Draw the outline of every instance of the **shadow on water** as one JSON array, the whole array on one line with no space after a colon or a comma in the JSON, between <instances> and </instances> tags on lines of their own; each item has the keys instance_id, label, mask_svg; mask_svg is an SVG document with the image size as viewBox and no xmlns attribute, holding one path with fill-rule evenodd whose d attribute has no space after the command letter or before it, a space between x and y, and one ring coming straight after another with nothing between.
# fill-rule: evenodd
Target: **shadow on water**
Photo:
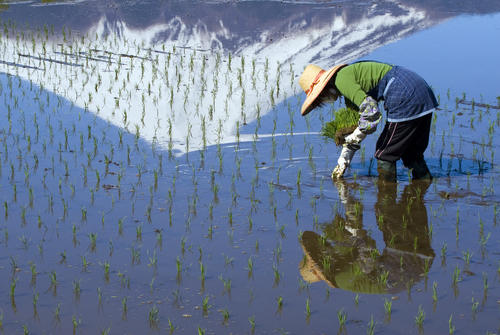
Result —
<instances>
[{"instance_id":1,"label":"shadow on water","mask_svg":"<svg viewBox=\"0 0 500 335\"><path fill-rule=\"evenodd\" d=\"M400 199L397 198L397 183L378 183L377 198L373 212L369 209L369 213L375 213L377 225L383 236L384 246L381 252L377 248L376 242L363 224L363 203L352 195L356 192L356 185L340 181L335 183L338 190L340 199L345 209L345 215L336 214L332 222L320 224L321 235L311 231L306 231L302 234L301 243L305 256L300 265L300 271L303 278L310 283L323 280L331 287L360 293L393 294L412 287L426 276L432 264L435 254L431 245L426 208L423 200L430 183L420 182L413 182L405 186Z\"/></svg>"}]
</instances>

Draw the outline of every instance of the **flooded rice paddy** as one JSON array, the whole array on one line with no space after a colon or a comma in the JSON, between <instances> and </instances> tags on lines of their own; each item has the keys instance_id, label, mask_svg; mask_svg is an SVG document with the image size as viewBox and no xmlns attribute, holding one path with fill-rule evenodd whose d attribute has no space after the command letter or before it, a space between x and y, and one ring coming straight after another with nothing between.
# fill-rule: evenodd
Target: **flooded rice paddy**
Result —
<instances>
[{"instance_id":1,"label":"flooded rice paddy","mask_svg":"<svg viewBox=\"0 0 500 335\"><path fill-rule=\"evenodd\" d=\"M500 7L493 0L478 7L471 0L451 10L439 1L432 5L380 1L372 4L329 2L314 5L300 2L185 3L64 1L2 2L0 60L0 334L222 334L402 334L499 334L500 284L499 198L497 186L499 167L500 92L498 88L498 42ZM334 182L329 178L340 150L320 136L320 128L331 118L338 103L301 118L299 109L304 98L296 80L306 64L314 62L324 66L359 59L374 59L401 64L417 71L433 86L441 106L434 117L426 159L434 178L431 184L411 181L405 168L398 164L398 185L379 185L373 155L377 133L367 138L344 179ZM446 44L429 52L426 40ZM463 34L483 31L484 37L476 35L464 43Z\"/></svg>"}]
</instances>

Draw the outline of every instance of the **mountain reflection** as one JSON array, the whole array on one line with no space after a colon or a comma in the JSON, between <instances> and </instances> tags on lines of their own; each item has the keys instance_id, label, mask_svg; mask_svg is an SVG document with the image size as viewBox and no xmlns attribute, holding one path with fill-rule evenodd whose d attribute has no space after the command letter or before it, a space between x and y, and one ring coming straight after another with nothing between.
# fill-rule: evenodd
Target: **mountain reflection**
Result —
<instances>
[{"instance_id":1,"label":"mountain reflection","mask_svg":"<svg viewBox=\"0 0 500 335\"><path fill-rule=\"evenodd\" d=\"M466 12L491 12L500 10L498 1L486 0L477 5L471 0L452 5L454 12L449 12L444 1L412 1L342 2L324 1L320 2L242 1L238 2L216 1L112 1L108 0L54 1L37 1L20 2L0 1L0 20L3 30L0 48L4 50L0 71L20 77L42 87L48 87L56 94L147 141L176 152L195 150L209 145L239 141L236 130L255 121L260 127L260 118L291 97L298 97L297 105L303 96L296 79L306 64L314 62L325 67L358 59L379 47L436 24L449 17Z\"/></svg>"},{"instance_id":2,"label":"mountain reflection","mask_svg":"<svg viewBox=\"0 0 500 335\"><path fill-rule=\"evenodd\" d=\"M398 201L396 183L387 184L379 183L377 201L375 205L375 212L378 229L382 232L385 246L382 252L377 249L375 241L363 225L363 204L351 194L349 184L342 181L336 183L340 198L345 208L345 217L337 213L332 222L321 225L322 235L309 231L303 233L301 242L304 253L304 258L300 265L301 276L308 282L325 281L329 286L355 292L380 294L385 293L395 293L410 287L422 279L431 267L435 254L431 246L430 234L427 219L427 212L423 199L429 183L413 182L405 187Z\"/></svg>"},{"instance_id":3,"label":"mountain reflection","mask_svg":"<svg viewBox=\"0 0 500 335\"><path fill-rule=\"evenodd\" d=\"M346 55L353 59L376 47L438 23L443 20L464 13L488 13L500 11L500 3L495 0L475 1L471 0L454 3L452 9L446 0L435 1L425 0L413 1L405 0L397 2L386 0L374 2L356 2L322 1L318 3L307 1L297 1L284 3L280 1L242 1L238 2L218 1L123 1L99 0L77 1L52 0L20 2L0 1L3 11L0 16L4 20L13 20L19 26L34 27L53 26L56 32L61 32L63 27L85 34L102 24L105 34L122 34L124 25L132 30L147 30L154 27L155 34L153 42L177 41L180 45L188 45L192 47L224 49L236 53L250 48L252 52L259 52L267 45L286 40L288 45L280 51L289 57L294 54L305 53L311 61L321 61L333 56L346 59ZM354 37L355 32L363 38Z\"/></svg>"}]
</instances>

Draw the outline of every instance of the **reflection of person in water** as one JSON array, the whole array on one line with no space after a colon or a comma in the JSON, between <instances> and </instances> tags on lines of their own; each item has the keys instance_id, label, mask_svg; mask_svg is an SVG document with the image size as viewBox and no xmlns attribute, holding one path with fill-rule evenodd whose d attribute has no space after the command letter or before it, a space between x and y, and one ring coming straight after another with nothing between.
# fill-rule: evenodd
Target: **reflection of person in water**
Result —
<instances>
[{"instance_id":1,"label":"reflection of person in water","mask_svg":"<svg viewBox=\"0 0 500 335\"><path fill-rule=\"evenodd\" d=\"M311 64L307 66L299 79L299 83L307 95L300 112L305 115L318 106L324 103L337 100L338 96L343 96L348 107L358 111L360 115L358 126L353 133L346 137L338 163L332 174L332 178L340 178L349 166L355 153L360 147L361 141L369 134L374 133L382 116L377 105L379 101L384 100L384 108L387 113L387 122L377 142L375 155L379 177L388 180L396 181L396 161L402 159L404 165L410 169L414 179L432 178L424 159L424 152L428 144L432 113L438 105L436 98L427 83L417 74L402 67L371 61L363 61L350 64L341 64L326 71L315 65Z\"/></svg>"},{"instance_id":2,"label":"reflection of person in water","mask_svg":"<svg viewBox=\"0 0 500 335\"><path fill-rule=\"evenodd\" d=\"M427 222L427 214L423 199L429 184L415 181L406 186L399 201L397 201L397 183L378 183L379 190L375 210L378 226L383 235L385 246L381 254L377 249L375 241L362 226L362 204L349 194L348 184L343 181L337 181L340 198L345 208L345 218L337 214L332 223L322 225L323 235L310 231L303 232L301 241L304 253L304 258L300 265L301 276L308 282L323 280L331 286L360 293L393 293L398 292L420 280L423 274L429 270L435 255L431 245Z\"/></svg>"}]
</instances>

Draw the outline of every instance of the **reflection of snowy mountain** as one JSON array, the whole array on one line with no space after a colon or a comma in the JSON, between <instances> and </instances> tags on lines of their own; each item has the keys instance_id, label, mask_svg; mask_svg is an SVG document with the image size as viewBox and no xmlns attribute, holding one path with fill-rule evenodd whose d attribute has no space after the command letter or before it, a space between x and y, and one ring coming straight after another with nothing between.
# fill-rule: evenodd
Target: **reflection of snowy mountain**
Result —
<instances>
[{"instance_id":1,"label":"reflection of snowy mountain","mask_svg":"<svg viewBox=\"0 0 500 335\"><path fill-rule=\"evenodd\" d=\"M320 5L261 2L258 6L253 2L187 5L183 2L162 2L159 10L147 2L135 6L133 0L121 3L84 1L80 3L70 1L71 5L51 6L55 24L61 20L57 15L89 9L90 17L99 20L88 27L86 20L72 21L69 27L59 28L47 25L26 35L23 41L16 40L14 32L4 33L2 40L4 56L0 69L11 74L15 74L53 91L80 106L139 136L164 146L184 150L224 141L233 141L238 126L258 118L272 109L274 105L299 92L295 79L307 63L314 62L327 67L334 63L352 61L378 47L436 23L423 10L391 2L369 5L338 4ZM5 14L15 17L21 13L28 14L31 6L12 5ZM296 111L300 104L298 100L291 108ZM31 17L35 21L44 16ZM200 15L204 11L208 11L208 15Z\"/></svg>"},{"instance_id":2,"label":"reflection of snowy mountain","mask_svg":"<svg viewBox=\"0 0 500 335\"><path fill-rule=\"evenodd\" d=\"M151 25L144 29L134 29L126 23L103 19L90 30L93 35L96 31L100 37L110 33L126 39L138 40L146 45L158 45L164 43L174 43L179 46L202 50L225 50L242 55L254 55L259 58L267 57L282 63L293 62L301 65L313 61L326 64L358 58L375 48L436 23L428 18L424 12L413 8L398 6L390 13L384 10L379 10L377 4L365 11L360 11L355 19L349 18L350 12L339 10L331 11L329 16L323 14L320 21L314 23L304 15L297 14L286 21L278 23L266 30L262 29L248 33L244 31L235 31L227 27L225 21L220 20L215 24L208 24L200 20L191 24L182 20L180 16L173 17L168 21Z\"/></svg>"},{"instance_id":3,"label":"reflection of snowy mountain","mask_svg":"<svg viewBox=\"0 0 500 335\"><path fill-rule=\"evenodd\" d=\"M465 0L460 2L445 0L402 0L397 2L390 0L381 0L374 2L348 1L229 1L199 1L119 0L52 0L41 3L37 1L2 1L4 7L9 7L0 16L3 20L11 20L22 26L27 20L31 27L53 25L56 32L60 32L63 26L76 31L86 32L104 17L112 30L115 23L124 22L130 29L143 30L155 25L177 20L182 28L195 31L200 28L217 35L224 48L233 51L241 47L261 40L262 36L275 40L288 33L295 34L294 27L317 27L329 25L335 17L342 16L347 26L352 26L365 17L379 17L388 13L394 16L401 16L410 8L423 13L428 20L435 21L466 13L479 14L500 11L500 3L495 0ZM159 39L177 39L178 29L174 29L158 36Z\"/></svg>"}]
</instances>

